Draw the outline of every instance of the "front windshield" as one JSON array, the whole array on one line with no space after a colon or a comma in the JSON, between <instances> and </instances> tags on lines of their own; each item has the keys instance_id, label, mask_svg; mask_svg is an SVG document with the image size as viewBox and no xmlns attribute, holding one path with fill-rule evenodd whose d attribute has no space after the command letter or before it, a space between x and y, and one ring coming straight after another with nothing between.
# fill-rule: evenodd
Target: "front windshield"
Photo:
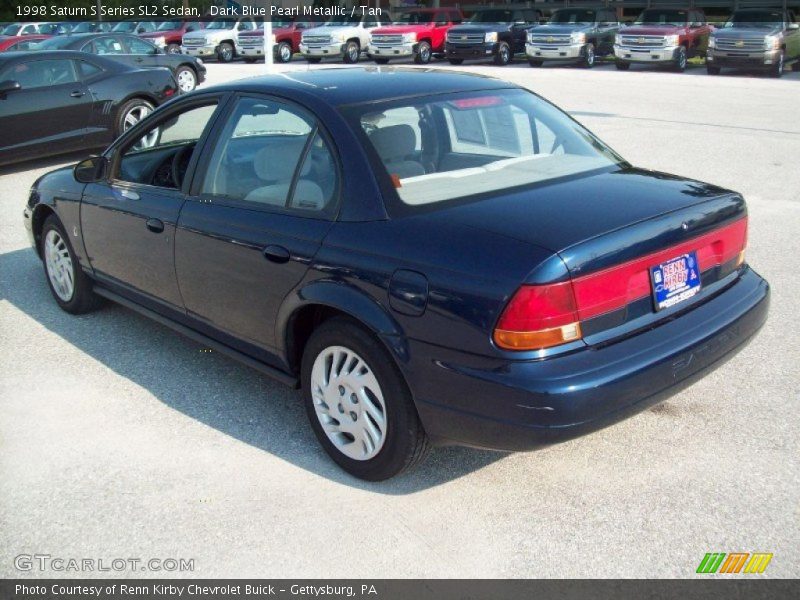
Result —
<instances>
[{"instance_id":1,"label":"front windshield","mask_svg":"<svg viewBox=\"0 0 800 600\"><path fill-rule=\"evenodd\" d=\"M416 206L432 204L475 195L496 193L558 178L616 166L623 160L585 129L551 104L526 90L498 90L433 96L423 98L357 106L347 109L348 117L364 132L367 142L385 167L388 178L403 204Z\"/></svg>"},{"instance_id":2,"label":"front windshield","mask_svg":"<svg viewBox=\"0 0 800 600\"><path fill-rule=\"evenodd\" d=\"M477 23L509 23L513 22L513 11L498 9L496 10L489 10L477 11L469 18L468 22Z\"/></svg>"},{"instance_id":3,"label":"front windshield","mask_svg":"<svg viewBox=\"0 0 800 600\"><path fill-rule=\"evenodd\" d=\"M9 36L16 36L21 29L22 25L18 24L11 24L2 29L2 35Z\"/></svg>"},{"instance_id":4,"label":"front windshield","mask_svg":"<svg viewBox=\"0 0 800 600\"><path fill-rule=\"evenodd\" d=\"M734 13L730 19L725 25L726 28L735 27L772 28L783 25L783 14L779 11L743 11L745 12Z\"/></svg>"},{"instance_id":5,"label":"front windshield","mask_svg":"<svg viewBox=\"0 0 800 600\"><path fill-rule=\"evenodd\" d=\"M634 24L641 25L684 26L688 21L688 12L683 10L671 10L649 9L642 12Z\"/></svg>"},{"instance_id":6,"label":"front windshield","mask_svg":"<svg viewBox=\"0 0 800 600\"><path fill-rule=\"evenodd\" d=\"M549 22L556 24L587 23L595 23L595 11L591 10L580 10L566 9L564 10L559 10L554 12Z\"/></svg>"},{"instance_id":7,"label":"front windshield","mask_svg":"<svg viewBox=\"0 0 800 600\"><path fill-rule=\"evenodd\" d=\"M434 14L430 12L420 12L403 12L395 22L397 23L412 24L426 24L432 22Z\"/></svg>"},{"instance_id":8,"label":"front windshield","mask_svg":"<svg viewBox=\"0 0 800 600\"><path fill-rule=\"evenodd\" d=\"M166 21L159 24L156 31L166 31L177 30L181 29L182 25L181 21Z\"/></svg>"},{"instance_id":9,"label":"front windshield","mask_svg":"<svg viewBox=\"0 0 800 600\"><path fill-rule=\"evenodd\" d=\"M353 14L340 18L334 18L326 22L323 26L328 27L341 26L345 26L353 24L358 24L361 20L361 15L357 14Z\"/></svg>"},{"instance_id":10,"label":"front windshield","mask_svg":"<svg viewBox=\"0 0 800 600\"><path fill-rule=\"evenodd\" d=\"M138 22L126 21L121 21L116 24L112 29L112 31L117 32L123 32L128 33L133 32L136 28Z\"/></svg>"},{"instance_id":11,"label":"front windshield","mask_svg":"<svg viewBox=\"0 0 800 600\"><path fill-rule=\"evenodd\" d=\"M94 24L90 22L80 22L72 27L71 33L89 33L94 31Z\"/></svg>"},{"instance_id":12,"label":"front windshield","mask_svg":"<svg viewBox=\"0 0 800 600\"><path fill-rule=\"evenodd\" d=\"M236 20L232 19L217 19L208 24L206 29L213 30L223 30L232 29L236 24Z\"/></svg>"}]
</instances>

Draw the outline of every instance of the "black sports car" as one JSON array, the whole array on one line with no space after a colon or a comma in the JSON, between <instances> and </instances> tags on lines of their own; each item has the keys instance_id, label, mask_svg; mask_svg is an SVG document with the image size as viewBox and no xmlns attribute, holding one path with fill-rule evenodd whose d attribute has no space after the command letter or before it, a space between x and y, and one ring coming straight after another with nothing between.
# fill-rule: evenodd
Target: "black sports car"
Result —
<instances>
[{"instance_id":1,"label":"black sports car","mask_svg":"<svg viewBox=\"0 0 800 600\"><path fill-rule=\"evenodd\" d=\"M197 85L205 80L206 68L201 59L181 54L167 54L151 42L129 34L109 32L58 36L39 43L34 49L41 50L76 50L105 56L132 66L141 67L166 67L172 71L182 93L193 91Z\"/></svg>"},{"instance_id":2,"label":"black sports car","mask_svg":"<svg viewBox=\"0 0 800 600\"><path fill-rule=\"evenodd\" d=\"M53 52L13 52L0 54L0 165L28 159L78 150L102 147L135 124L160 104L177 93L177 84L169 69L138 69L101 57L78 52L57 51Z\"/></svg>"}]
</instances>

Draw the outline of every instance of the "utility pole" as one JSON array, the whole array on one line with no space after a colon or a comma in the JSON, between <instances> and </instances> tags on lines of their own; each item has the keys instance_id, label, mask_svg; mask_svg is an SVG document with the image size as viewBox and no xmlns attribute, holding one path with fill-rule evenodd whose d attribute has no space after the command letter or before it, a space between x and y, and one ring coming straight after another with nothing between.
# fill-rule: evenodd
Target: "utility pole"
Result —
<instances>
[{"instance_id":1,"label":"utility pole","mask_svg":"<svg viewBox=\"0 0 800 600\"><path fill-rule=\"evenodd\" d=\"M272 72L274 68L273 30L271 16L265 16L263 25L264 37L263 36L264 44L265 65L267 72Z\"/></svg>"}]
</instances>

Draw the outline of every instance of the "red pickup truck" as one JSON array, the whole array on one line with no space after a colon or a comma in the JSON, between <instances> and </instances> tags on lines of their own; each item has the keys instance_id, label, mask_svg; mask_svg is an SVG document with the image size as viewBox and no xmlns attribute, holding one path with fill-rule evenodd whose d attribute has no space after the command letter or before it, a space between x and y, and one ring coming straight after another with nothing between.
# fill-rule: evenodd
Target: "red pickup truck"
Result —
<instances>
[{"instance_id":1,"label":"red pickup truck","mask_svg":"<svg viewBox=\"0 0 800 600\"><path fill-rule=\"evenodd\" d=\"M628 70L633 63L670 65L676 70L681 72L685 70L689 58L706 55L711 28L706 21L703 11L692 8L655 8L644 10L632 25L621 29L616 37L614 49L616 60L616 67L621 70Z\"/></svg>"},{"instance_id":2,"label":"red pickup truck","mask_svg":"<svg viewBox=\"0 0 800 600\"><path fill-rule=\"evenodd\" d=\"M447 31L453 26L463 22L463 14L457 8L432 8L430 9L411 9L401 13L392 25L381 27L371 32L371 39L367 51L368 56L378 64L387 64L391 58L413 57L416 64L427 64L434 55L444 55Z\"/></svg>"},{"instance_id":3,"label":"red pickup truck","mask_svg":"<svg viewBox=\"0 0 800 600\"><path fill-rule=\"evenodd\" d=\"M291 61L294 53L298 52L303 30L316 25L298 21L273 21L272 26L275 39L274 52L274 60L284 63ZM241 56L245 62L251 63L263 58L264 34L263 24L257 30L245 32L239 34L236 48L237 54Z\"/></svg>"},{"instance_id":4,"label":"red pickup truck","mask_svg":"<svg viewBox=\"0 0 800 600\"><path fill-rule=\"evenodd\" d=\"M138 34L143 38L147 39L166 52L177 54L181 52L182 39L185 33L201 29L206 25L202 22L196 21L165 21L158 24L156 31Z\"/></svg>"}]
</instances>

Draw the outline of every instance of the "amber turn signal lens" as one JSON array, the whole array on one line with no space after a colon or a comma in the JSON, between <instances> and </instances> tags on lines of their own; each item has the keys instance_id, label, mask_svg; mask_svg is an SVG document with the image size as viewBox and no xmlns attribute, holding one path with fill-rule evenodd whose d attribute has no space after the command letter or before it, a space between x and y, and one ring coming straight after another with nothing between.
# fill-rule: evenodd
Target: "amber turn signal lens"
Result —
<instances>
[{"instance_id":1,"label":"amber turn signal lens","mask_svg":"<svg viewBox=\"0 0 800 600\"><path fill-rule=\"evenodd\" d=\"M559 327L537 331L519 332L496 329L494 333L494 340L498 347L510 350L539 350L577 340L582 338L580 323L576 322Z\"/></svg>"},{"instance_id":2,"label":"amber turn signal lens","mask_svg":"<svg viewBox=\"0 0 800 600\"><path fill-rule=\"evenodd\" d=\"M743 249L739 254L737 258L736 264L736 268L744 264L745 260L745 252Z\"/></svg>"}]
</instances>

